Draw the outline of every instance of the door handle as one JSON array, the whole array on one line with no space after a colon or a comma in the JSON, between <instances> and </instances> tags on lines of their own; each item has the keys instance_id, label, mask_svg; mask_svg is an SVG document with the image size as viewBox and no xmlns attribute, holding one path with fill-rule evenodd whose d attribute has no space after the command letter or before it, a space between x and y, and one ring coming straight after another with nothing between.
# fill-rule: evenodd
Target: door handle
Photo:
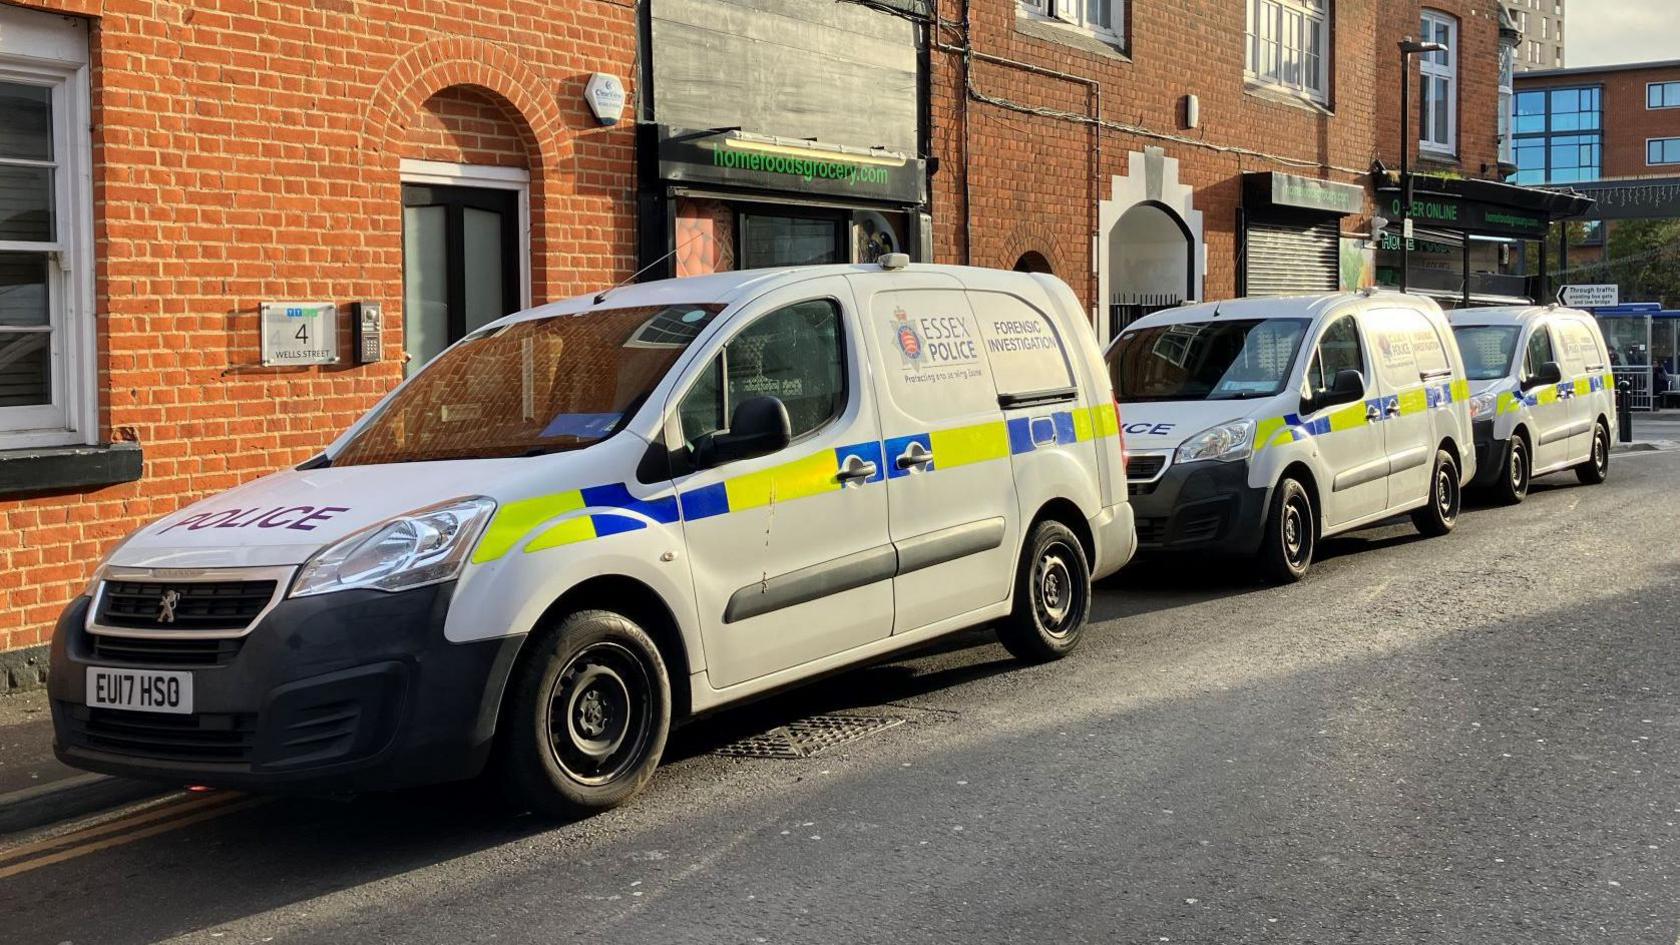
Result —
<instances>
[{"instance_id":1,"label":"door handle","mask_svg":"<svg viewBox=\"0 0 1680 945\"><path fill-rule=\"evenodd\" d=\"M1385 416L1392 418L1401 415L1401 409L1397 401L1385 405L1384 412Z\"/></svg>"},{"instance_id":2,"label":"door handle","mask_svg":"<svg viewBox=\"0 0 1680 945\"><path fill-rule=\"evenodd\" d=\"M1375 423L1382 421L1382 415L1375 405L1367 406L1365 417L1368 423Z\"/></svg>"},{"instance_id":3,"label":"door handle","mask_svg":"<svg viewBox=\"0 0 1680 945\"><path fill-rule=\"evenodd\" d=\"M854 455L849 457L837 474L837 480L843 484L873 479L878 473L878 466L873 462L864 460Z\"/></svg>"},{"instance_id":4,"label":"door handle","mask_svg":"<svg viewBox=\"0 0 1680 945\"><path fill-rule=\"evenodd\" d=\"M933 463L934 457L932 451L923 446L918 442L912 442L903 454L899 455L896 459L897 468L901 470L907 470L913 467L925 467Z\"/></svg>"}]
</instances>

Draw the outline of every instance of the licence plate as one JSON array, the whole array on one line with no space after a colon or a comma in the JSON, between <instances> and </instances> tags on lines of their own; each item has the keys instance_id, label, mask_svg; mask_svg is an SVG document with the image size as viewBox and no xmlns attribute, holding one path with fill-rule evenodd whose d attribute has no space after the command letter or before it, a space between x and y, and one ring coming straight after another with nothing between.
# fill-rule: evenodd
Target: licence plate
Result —
<instances>
[{"instance_id":1,"label":"licence plate","mask_svg":"<svg viewBox=\"0 0 1680 945\"><path fill-rule=\"evenodd\" d=\"M88 667L86 671L86 702L88 706L133 711L179 714L190 714L193 710L193 678L190 672L156 670L140 670Z\"/></svg>"}]
</instances>

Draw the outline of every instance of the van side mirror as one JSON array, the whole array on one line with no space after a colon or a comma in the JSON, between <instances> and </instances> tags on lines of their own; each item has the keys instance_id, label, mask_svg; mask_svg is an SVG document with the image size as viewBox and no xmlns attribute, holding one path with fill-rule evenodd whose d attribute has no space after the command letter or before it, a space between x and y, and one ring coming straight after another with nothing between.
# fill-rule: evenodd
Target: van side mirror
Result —
<instances>
[{"instance_id":1,"label":"van side mirror","mask_svg":"<svg viewBox=\"0 0 1680 945\"><path fill-rule=\"evenodd\" d=\"M1525 389L1562 383L1563 378L1562 370L1559 363L1555 361L1549 361L1542 364L1524 383Z\"/></svg>"},{"instance_id":2,"label":"van side mirror","mask_svg":"<svg viewBox=\"0 0 1680 945\"><path fill-rule=\"evenodd\" d=\"M1337 372L1329 389L1312 398L1309 409L1313 411L1355 402L1364 399L1366 388L1366 382L1361 372L1353 369L1342 369Z\"/></svg>"},{"instance_id":3,"label":"van side mirror","mask_svg":"<svg viewBox=\"0 0 1680 945\"><path fill-rule=\"evenodd\" d=\"M694 447L694 462L697 468L709 468L731 462L770 454L785 448L792 440L791 422L785 405L777 398L770 396L755 396L740 402L733 411L729 429L705 437Z\"/></svg>"}]
</instances>

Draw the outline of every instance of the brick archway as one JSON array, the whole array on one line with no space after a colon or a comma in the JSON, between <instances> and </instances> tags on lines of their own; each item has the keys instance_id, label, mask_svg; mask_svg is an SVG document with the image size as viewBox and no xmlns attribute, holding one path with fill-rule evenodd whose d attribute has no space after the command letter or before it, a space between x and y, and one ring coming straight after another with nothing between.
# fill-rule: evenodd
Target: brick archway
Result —
<instances>
[{"instance_id":1,"label":"brick archway","mask_svg":"<svg viewBox=\"0 0 1680 945\"><path fill-rule=\"evenodd\" d=\"M433 95L451 89L467 89L500 105L523 143L530 175L530 288L533 305L549 301L565 279L558 262L562 230L557 208L575 191L576 181L571 169L575 131L566 124L561 107L536 69L504 46L471 37L438 38L416 46L392 63L374 90L364 116L362 178L371 202L369 243L379 261L388 261L394 284L386 293L390 325L401 325L401 283L402 233L400 165L411 127ZM401 358L400 331L391 331L386 356Z\"/></svg>"},{"instance_id":2,"label":"brick archway","mask_svg":"<svg viewBox=\"0 0 1680 945\"><path fill-rule=\"evenodd\" d=\"M1036 223L1022 222L1015 227L1004 242L1002 251L993 265L1006 269L1014 267L1018 260L1030 253L1036 253L1046 260L1054 274L1066 279L1069 271L1066 260L1060 249L1055 235L1049 227Z\"/></svg>"}]
</instances>

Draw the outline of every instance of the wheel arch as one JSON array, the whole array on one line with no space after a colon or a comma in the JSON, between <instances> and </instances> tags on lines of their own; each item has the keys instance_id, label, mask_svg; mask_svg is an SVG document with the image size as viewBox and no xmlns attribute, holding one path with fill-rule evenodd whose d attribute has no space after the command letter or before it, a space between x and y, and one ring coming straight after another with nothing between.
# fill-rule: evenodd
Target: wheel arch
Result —
<instances>
[{"instance_id":1,"label":"wheel arch","mask_svg":"<svg viewBox=\"0 0 1680 945\"><path fill-rule=\"evenodd\" d=\"M514 674L534 654L533 642L556 626L565 615L583 610L598 609L619 613L637 623L652 639L666 664L671 694L673 719L685 717L691 713L690 660L675 613L656 590L638 579L623 574L604 574L588 578L570 587L544 609L519 651L512 670Z\"/></svg>"},{"instance_id":2,"label":"wheel arch","mask_svg":"<svg viewBox=\"0 0 1680 945\"><path fill-rule=\"evenodd\" d=\"M1054 520L1069 528L1079 541L1089 566L1094 567L1097 561L1095 540L1087 519L1076 503L1066 497L1056 497L1046 501L1040 506L1022 535L1022 548L1030 538L1032 531L1043 521Z\"/></svg>"},{"instance_id":3,"label":"wheel arch","mask_svg":"<svg viewBox=\"0 0 1680 945\"><path fill-rule=\"evenodd\" d=\"M1300 482L1306 490L1313 507L1313 528L1315 537L1323 537L1324 500L1321 494L1321 487L1310 465L1303 460L1297 459L1288 464L1278 475L1267 495L1266 509L1270 509L1278 484L1287 478L1292 478Z\"/></svg>"}]
</instances>

